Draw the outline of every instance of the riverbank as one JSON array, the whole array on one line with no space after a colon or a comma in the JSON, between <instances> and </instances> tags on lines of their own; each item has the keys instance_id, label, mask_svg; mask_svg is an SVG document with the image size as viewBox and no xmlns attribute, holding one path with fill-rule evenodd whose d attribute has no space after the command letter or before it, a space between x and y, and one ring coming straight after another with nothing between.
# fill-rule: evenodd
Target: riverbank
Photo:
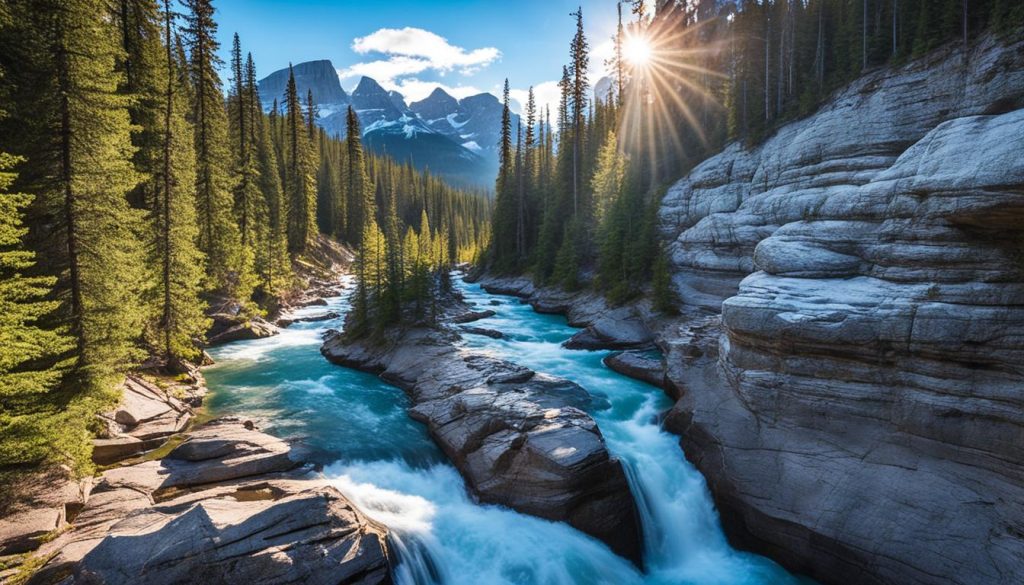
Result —
<instances>
[{"instance_id":1,"label":"riverbank","mask_svg":"<svg viewBox=\"0 0 1024 585\"><path fill-rule=\"evenodd\" d=\"M70 527L44 542L12 581L39 585L51 583L163 583L198 582L213 583L292 582L312 577L323 582L390 584L387 528L366 518L306 462L306 452L301 444L290 444L258 431L251 421L225 417L203 424L181 435L179 443L158 459L109 468L96 478L91 493Z\"/></svg>"},{"instance_id":2,"label":"riverbank","mask_svg":"<svg viewBox=\"0 0 1024 585\"><path fill-rule=\"evenodd\" d=\"M111 488L105 477L115 469L162 464L179 445L217 426L203 408L209 393L201 367L213 364L209 354L203 351L198 365L185 361L169 364L150 358L127 376L119 388L120 399L112 409L98 415L91 453L97 474L74 479L65 468L26 470L4 488L0 526L0 580L26 581L39 567L51 567L51 557L66 543L75 551L86 549L70 542L80 539L98 542L110 523L102 529L91 526L83 536L82 519L97 514L108 520L135 514L133 505L110 504L105 497L97 500L92 497ZM311 316L292 318L291 313L308 306L322 306L325 297L337 296L343 287L339 280L353 259L349 249L321 236L307 257L295 262L296 287L276 302L267 318L241 315L238 304L222 302L209 308L213 324L205 347L278 335L281 327ZM232 439L223 449L238 451L240 443ZM61 561L66 567L77 566L80 556L72 561ZM220 462L209 462L208 467L227 466ZM254 480L263 473L258 470L248 480Z\"/></svg>"}]
</instances>

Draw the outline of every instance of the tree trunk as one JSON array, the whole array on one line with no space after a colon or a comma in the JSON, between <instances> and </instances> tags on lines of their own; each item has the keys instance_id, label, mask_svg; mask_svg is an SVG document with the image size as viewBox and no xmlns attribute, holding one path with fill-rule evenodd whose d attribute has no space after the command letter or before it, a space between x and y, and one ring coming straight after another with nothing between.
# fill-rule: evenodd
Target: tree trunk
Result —
<instances>
[{"instance_id":1,"label":"tree trunk","mask_svg":"<svg viewBox=\"0 0 1024 585\"><path fill-rule=\"evenodd\" d=\"M171 23L172 15L169 4L170 0L164 0L165 18L165 35L167 62L168 69L164 121L163 176L163 191L161 236L163 240L162 261L163 299L164 304L161 324L164 334L165 355L170 358L172 353L171 342L171 284L170 213L170 200L173 183L171 176L172 127L174 70L171 46Z\"/></svg>"},{"instance_id":2,"label":"tree trunk","mask_svg":"<svg viewBox=\"0 0 1024 585\"><path fill-rule=\"evenodd\" d=\"M73 177L72 143L73 137L70 96L73 92L67 43L62 17L58 17L56 47L56 60L58 84L60 89L60 132L61 184L64 198L63 205L67 232L66 237L71 295L71 333L76 337L77 351L77 358L81 364L85 348L85 335L83 319L83 301L78 240L75 195L72 183Z\"/></svg>"}]
</instances>

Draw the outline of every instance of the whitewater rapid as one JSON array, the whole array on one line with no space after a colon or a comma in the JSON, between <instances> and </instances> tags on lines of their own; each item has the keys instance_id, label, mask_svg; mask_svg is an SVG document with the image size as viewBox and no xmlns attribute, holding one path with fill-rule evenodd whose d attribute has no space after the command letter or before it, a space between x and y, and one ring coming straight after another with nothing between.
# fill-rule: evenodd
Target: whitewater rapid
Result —
<instances>
[{"instance_id":1,"label":"whitewater rapid","mask_svg":"<svg viewBox=\"0 0 1024 585\"><path fill-rule=\"evenodd\" d=\"M465 334L464 346L517 362L542 372L565 377L606 398L610 407L591 412L605 435L610 451L624 462L644 522L646 574L610 551L604 544L564 524L524 515L498 506L477 504L468 494L464 481L433 443L422 425L407 417L408 400L401 391L368 374L330 364L318 352L325 330L342 327L340 320L294 324L277 336L216 347L211 352L217 364L205 372L213 395L209 406L213 415L239 413L258 418L263 429L278 436L299 437L316 450L326 476L366 514L388 526L401 561L393 570L398 584L521 585L649 584L742 585L795 583L799 582L768 559L731 550L722 534L702 476L684 460L677 438L660 430L656 418L671 405L660 390L609 371L601 362L606 352L570 351L559 345L575 332L560 317L537 314L513 298L493 296L458 279L455 283L468 300L495 310L497 314L477 324L506 333L505 340ZM328 306L301 308L298 317L333 311L343 314L349 307L345 297L328 298Z\"/></svg>"}]
</instances>

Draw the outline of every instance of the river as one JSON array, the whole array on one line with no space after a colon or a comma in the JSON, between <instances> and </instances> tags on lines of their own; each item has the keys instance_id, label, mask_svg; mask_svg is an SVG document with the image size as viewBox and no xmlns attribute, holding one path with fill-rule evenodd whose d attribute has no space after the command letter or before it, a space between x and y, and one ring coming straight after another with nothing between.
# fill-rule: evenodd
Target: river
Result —
<instances>
[{"instance_id":1,"label":"river","mask_svg":"<svg viewBox=\"0 0 1024 585\"><path fill-rule=\"evenodd\" d=\"M212 396L207 404L212 415L243 414L258 421L264 431L283 437L300 437L314 449L327 477L363 511L391 528L401 560L394 577L402 585L440 583L456 585L522 584L533 585L647 584L652 585L746 585L803 583L766 558L730 549L723 535L703 478L684 458L677 437L661 431L656 416L672 405L659 389L612 372L601 363L607 352L572 351L559 345L575 332L562 317L538 314L514 298L492 295L457 278L456 285L470 302L496 310L496 315L473 324L504 332L505 339L465 334L465 346L576 382L607 401L591 413L604 433L610 451L624 462L644 523L646 573L642 574L600 542L563 524L539 519L496 506L476 504L467 494L464 482L427 435L425 427L406 416L408 401L403 392L368 374L330 364L318 352L325 330L342 326L339 320L295 324L273 337L229 344L211 349L216 364L205 371ZM335 311L343 315L349 306L345 297L328 298L328 305L300 309L298 317Z\"/></svg>"}]
</instances>

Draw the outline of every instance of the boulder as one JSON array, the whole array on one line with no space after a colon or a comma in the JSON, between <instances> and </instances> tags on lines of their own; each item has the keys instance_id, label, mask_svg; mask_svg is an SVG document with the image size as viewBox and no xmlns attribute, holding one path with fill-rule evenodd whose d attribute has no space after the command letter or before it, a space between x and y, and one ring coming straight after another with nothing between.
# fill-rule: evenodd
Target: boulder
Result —
<instances>
[{"instance_id":1,"label":"boulder","mask_svg":"<svg viewBox=\"0 0 1024 585\"><path fill-rule=\"evenodd\" d=\"M643 381L660 388L665 388L665 368L662 360L652 358L642 352L625 351L608 355L603 361L609 368L621 374Z\"/></svg>"},{"instance_id":2,"label":"boulder","mask_svg":"<svg viewBox=\"0 0 1024 585\"><path fill-rule=\"evenodd\" d=\"M495 339L500 339L504 337L503 333L496 330L478 327L468 326L460 327L460 331L471 334L486 336Z\"/></svg>"},{"instance_id":3,"label":"boulder","mask_svg":"<svg viewBox=\"0 0 1024 585\"><path fill-rule=\"evenodd\" d=\"M272 336L279 332L277 327L259 317L254 317L240 321L235 320L223 327L216 325L207 333L207 345L214 345L243 340L257 339Z\"/></svg>"},{"instance_id":4,"label":"boulder","mask_svg":"<svg viewBox=\"0 0 1024 585\"><path fill-rule=\"evenodd\" d=\"M486 309L487 310L475 311L468 311L455 315L450 318L450 321L455 324L463 324L494 316L496 314L494 310Z\"/></svg>"},{"instance_id":5,"label":"boulder","mask_svg":"<svg viewBox=\"0 0 1024 585\"><path fill-rule=\"evenodd\" d=\"M281 328L285 328L295 323L306 322L319 322L341 318L339 313L331 311L316 315L301 317L279 318L276 322L277 326Z\"/></svg>"}]
</instances>

